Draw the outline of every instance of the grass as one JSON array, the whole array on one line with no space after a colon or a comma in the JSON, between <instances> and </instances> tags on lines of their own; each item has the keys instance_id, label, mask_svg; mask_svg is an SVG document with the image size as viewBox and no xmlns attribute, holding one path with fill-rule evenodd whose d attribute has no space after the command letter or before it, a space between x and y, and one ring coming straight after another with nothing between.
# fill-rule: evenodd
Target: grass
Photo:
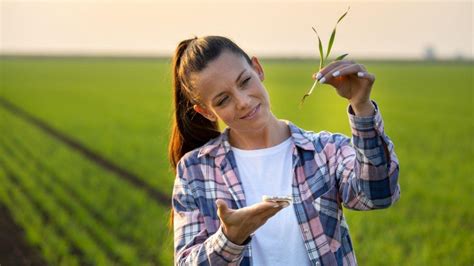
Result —
<instances>
[{"instance_id":1,"label":"grass","mask_svg":"<svg viewBox=\"0 0 474 266\"><path fill-rule=\"evenodd\" d=\"M402 192L400 201L387 210L367 212L345 211L354 243L357 258L360 265L469 265L474 263L474 256L471 250L474 243L474 212L469 203L474 201L473 158L474 144L472 138L474 132L472 64L436 63L429 64L397 62L393 63L362 62L376 77L372 97L379 105L385 124L386 132L393 141L401 164L400 181ZM166 229L167 206L161 206L141 191L83 158L60 143L0 107L0 183L0 201L10 208L16 221L27 231L28 241L39 248L49 264L80 264L87 257L95 264L172 264L172 237ZM168 60L104 60L60 59L37 60L24 59L1 59L2 96L116 163L135 173L149 185L170 195L174 177L168 165L166 147L168 139L171 113L171 79ZM267 79L263 82L270 94L273 110L277 117L290 120L302 128L315 131L325 130L350 134L346 111L347 101L339 97L330 85L319 85L300 110L299 105L301 97L312 83L311 76L316 71L314 62L262 60ZM43 215L36 207L43 206ZM12 181L11 172L17 178Z\"/></svg>"},{"instance_id":2,"label":"grass","mask_svg":"<svg viewBox=\"0 0 474 266\"><path fill-rule=\"evenodd\" d=\"M21 107L83 143L93 150L99 152L120 165L125 165L133 172L142 177L149 185L170 194L173 179L167 166L169 165L166 155L166 146L169 124L171 102L161 100L169 98L169 77L166 63L151 61L122 61L108 60L104 61L86 60L14 60L3 62L3 94L14 103L21 103Z\"/></svg>"},{"instance_id":3,"label":"grass","mask_svg":"<svg viewBox=\"0 0 474 266\"><path fill-rule=\"evenodd\" d=\"M6 205L12 210L21 226L31 230L26 230L28 239L42 251L48 263L54 265L76 260L80 264L111 265L144 265L158 263L167 265L172 258L171 237L166 230L167 209L150 198L142 191L132 187L126 182L103 170L57 142L35 128L0 109L0 118L9 126L3 129L0 141L0 149L1 153L0 164L6 184L3 197L7 198ZM52 237L56 236L68 244L62 247L59 242L55 248L50 248L49 236L44 231L45 225L54 230ZM32 215L35 220L17 218L17 216ZM30 214L29 209L35 210Z\"/></svg>"}]
</instances>

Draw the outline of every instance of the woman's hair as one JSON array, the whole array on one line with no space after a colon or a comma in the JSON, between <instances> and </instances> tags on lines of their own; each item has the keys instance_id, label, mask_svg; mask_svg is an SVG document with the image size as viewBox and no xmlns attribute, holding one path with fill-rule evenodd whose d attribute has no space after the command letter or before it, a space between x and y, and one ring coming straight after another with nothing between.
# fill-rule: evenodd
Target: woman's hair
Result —
<instances>
[{"instance_id":1,"label":"woman's hair","mask_svg":"<svg viewBox=\"0 0 474 266\"><path fill-rule=\"evenodd\" d=\"M173 122L168 150L171 167L175 170L177 163L185 153L203 145L211 139L217 137L220 133L217 122L210 121L193 109L193 105L199 103L191 77L192 74L198 73L204 69L211 61L216 59L224 51L229 51L238 55L242 55L251 66L251 60L247 54L238 46L228 38L220 36L204 36L206 37L188 39L180 42L175 51L172 61L174 108Z\"/></svg>"}]
</instances>

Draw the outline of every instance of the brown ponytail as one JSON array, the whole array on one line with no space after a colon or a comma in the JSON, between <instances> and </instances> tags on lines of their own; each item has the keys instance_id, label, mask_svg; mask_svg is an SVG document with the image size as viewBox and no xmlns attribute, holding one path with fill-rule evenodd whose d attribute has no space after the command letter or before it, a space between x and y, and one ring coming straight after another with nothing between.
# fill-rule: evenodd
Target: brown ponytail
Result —
<instances>
[{"instance_id":1,"label":"brown ponytail","mask_svg":"<svg viewBox=\"0 0 474 266\"><path fill-rule=\"evenodd\" d=\"M197 98L193 92L192 84L190 80L190 74L202 71L207 65L211 61L217 58L221 53L225 49L245 57L248 63L251 64L251 60L245 52L228 38L217 36L208 36L200 38L194 38L181 41L176 49L172 62L174 105L174 114L170 140L169 145L169 158L171 166L174 169L181 158L185 153L203 145L211 139L216 137L220 134L217 122L210 121L200 114L194 111L193 105L197 103Z\"/></svg>"},{"instance_id":2,"label":"brown ponytail","mask_svg":"<svg viewBox=\"0 0 474 266\"><path fill-rule=\"evenodd\" d=\"M193 105L199 102L193 90L190 74L201 72L207 65L211 61L215 59L225 50L241 55L245 58L247 62L251 65L251 60L245 52L233 42L227 38L219 36L207 36L205 37L188 39L180 42L175 51L172 61L174 109L173 121L168 151L169 159L172 169L176 171L177 164L184 154L203 145L211 139L217 137L220 133L217 122L212 122L193 110ZM170 231L173 227L173 210L171 210L169 225Z\"/></svg>"}]
</instances>

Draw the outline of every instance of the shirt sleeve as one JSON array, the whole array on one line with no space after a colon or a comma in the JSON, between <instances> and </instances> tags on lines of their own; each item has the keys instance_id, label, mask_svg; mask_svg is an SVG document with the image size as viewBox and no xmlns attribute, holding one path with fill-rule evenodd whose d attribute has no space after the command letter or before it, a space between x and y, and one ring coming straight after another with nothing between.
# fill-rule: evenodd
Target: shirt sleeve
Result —
<instances>
[{"instance_id":1,"label":"shirt sleeve","mask_svg":"<svg viewBox=\"0 0 474 266\"><path fill-rule=\"evenodd\" d=\"M336 174L336 178L343 205L347 208L358 210L366 210L386 208L390 206L400 198L400 187L398 183L399 167L399 163L394 150L394 146L389 137L385 134L383 121L378 107L376 103L372 101L375 107L375 111L374 115L365 117L357 117L349 104L348 113L352 134L352 138L342 137L336 139L336 161L337 167Z\"/></svg>"},{"instance_id":2,"label":"shirt sleeve","mask_svg":"<svg viewBox=\"0 0 474 266\"><path fill-rule=\"evenodd\" d=\"M174 218L173 217L174 235L174 265L238 265L243 257L244 250L248 241L243 245L238 245L228 240L223 232L221 227L214 233L210 235L205 227L203 215L197 205L191 189L188 184L189 172L183 167L184 163L180 162L177 168L177 174L173 190L172 203Z\"/></svg>"}]
</instances>

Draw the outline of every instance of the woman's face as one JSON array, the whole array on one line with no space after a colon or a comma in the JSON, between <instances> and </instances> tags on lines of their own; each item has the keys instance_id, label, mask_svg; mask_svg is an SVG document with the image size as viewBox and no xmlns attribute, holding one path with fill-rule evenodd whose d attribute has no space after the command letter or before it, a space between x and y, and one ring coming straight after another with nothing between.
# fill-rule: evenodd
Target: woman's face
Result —
<instances>
[{"instance_id":1,"label":"woman's face","mask_svg":"<svg viewBox=\"0 0 474 266\"><path fill-rule=\"evenodd\" d=\"M252 57L252 66L249 65L243 56L232 53L225 50L218 58L210 62L204 70L192 76L193 83L201 103L194 106L194 109L208 119L214 121L219 118L228 126L232 129L240 131L256 130L262 128L269 120L271 116L270 107L269 96L265 88L262 83L264 79L264 72L257 58Z\"/></svg>"}]
</instances>

